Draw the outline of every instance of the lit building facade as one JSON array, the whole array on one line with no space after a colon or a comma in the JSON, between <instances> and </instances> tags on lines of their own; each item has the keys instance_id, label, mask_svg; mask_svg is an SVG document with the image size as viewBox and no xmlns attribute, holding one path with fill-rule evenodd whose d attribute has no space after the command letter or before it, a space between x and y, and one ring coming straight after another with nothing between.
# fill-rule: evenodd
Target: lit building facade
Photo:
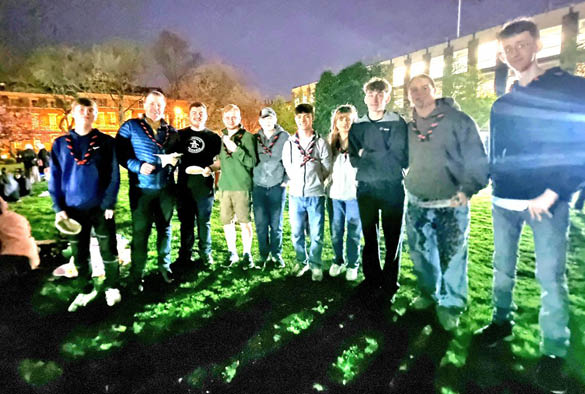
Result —
<instances>
[{"instance_id":1,"label":"lit building facade","mask_svg":"<svg viewBox=\"0 0 585 394\"><path fill-rule=\"evenodd\" d=\"M394 107L407 110L409 105L404 86L411 77L423 73L429 74L437 83L438 94L441 94L442 80L446 69L451 69L453 74L463 73L474 67L481 73L481 82L478 88L480 92L502 94L515 77L497 57L498 46L496 36L502 25L494 27L384 61L379 62L387 67L389 80L393 87ZM535 22L539 26L543 47L539 54L539 63L545 68L558 66L581 75L585 75L585 63L578 62L577 49L585 47L585 1L569 7L559 8L545 13L532 16ZM315 82L292 88L292 99L295 105L303 102L314 103Z\"/></svg>"},{"instance_id":2,"label":"lit building facade","mask_svg":"<svg viewBox=\"0 0 585 394\"><path fill-rule=\"evenodd\" d=\"M41 143L49 150L53 140L63 134L72 122L71 116L67 115L64 108L68 108L74 97L65 97L61 98L54 95L37 93L0 91L0 106L6 109L8 121L6 127L10 131L1 137L7 141L1 141L4 147L2 155L5 159L9 151L15 152L24 149L25 144L36 144ZM101 131L114 136L123 122L128 119L139 116L144 113L143 105L144 96L126 95L120 104L107 94L86 93L79 96L92 98L98 104L99 112L94 126ZM165 119L178 128L189 126L188 107L188 102L183 100L168 100ZM118 107L122 108L121 114Z\"/></svg>"}]
</instances>

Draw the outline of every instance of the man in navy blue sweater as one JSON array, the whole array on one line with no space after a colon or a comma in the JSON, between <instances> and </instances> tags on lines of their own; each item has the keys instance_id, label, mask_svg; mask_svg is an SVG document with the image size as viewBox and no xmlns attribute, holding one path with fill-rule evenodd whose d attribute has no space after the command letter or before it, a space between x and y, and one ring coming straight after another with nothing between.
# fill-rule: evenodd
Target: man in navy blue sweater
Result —
<instances>
[{"instance_id":1,"label":"man in navy blue sweater","mask_svg":"<svg viewBox=\"0 0 585 394\"><path fill-rule=\"evenodd\" d=\"M94 101L86 98L80 98L73 102L71 113L76 127L54 141L51 153L52 164L49 185L49 192L52 198L57 220L71 218L79 222L82 227L81 233L71 239L71 246L75 263L80 277L87 279L88 286L91 285L91 267L89 251L91 229L93 228L97 237L106 274L104 285L107 303L111 306L120 300L120 295L115 286L118 280L118 265L114 212L119 186L119 169L116 157L114 139L91 126L97 117L98 107ZM96 296L99 289L95 287L90 293L80 294L68 310L73 311L79 306L84 306Z\"/></svg>"},{"instance_id":2,"label":"man in navy blue sweater","mask_svg":"<svg viewBox=\"0 0 585 394\"><path fill-rule=\"evenodd\" d=\"M483 345L494 346L504 340L512 339L512 315L515 308L512 295L515 282L518 244L524 222L532 228L536 261L536 277L541 287L541 304L539 321L542 333L541 350L543 354L537 373L537 382L548 391L564 392L563 364L569 348L570 332L568 327L569 313L566 267L567 236L569 221L569 203L572 194L583 180L585 159L585 79L573 76L558 68L545 70L537 64L537 53L542 47L537 26L530 19L519 19L506 24L498 36L502 59L514 72L518 79L509 92L495 102L491 110L490 169L493 185L494 268L493 313L492 323L479 332Z\"/></svg>"},{"instance_id":3,"label":"man in navy blue sweater","mask_svg":"<svg viewBox=\"0 0 585 394\"><path fill-rule=\"evenodd\" d=\"M160 272L167 283L172 281L170 268L171 262L170 252L171 248L171 220L175 203L173 170L176 162L164 166L159 155L177 152L179 138L176 130L164 120L166 100L163 94L157 91L152 91L146 97L144 104L145 114L143 118L130 119L121 126L116 137L116 145L118 160L123 167L128 169L130 186L129 196L132 215L132 233L131 258L132 263L128 287L133 291L142 291L142 279L147 260L148 240L154 222L157 230L158 263Z\"/></svg>"}]
</instances>

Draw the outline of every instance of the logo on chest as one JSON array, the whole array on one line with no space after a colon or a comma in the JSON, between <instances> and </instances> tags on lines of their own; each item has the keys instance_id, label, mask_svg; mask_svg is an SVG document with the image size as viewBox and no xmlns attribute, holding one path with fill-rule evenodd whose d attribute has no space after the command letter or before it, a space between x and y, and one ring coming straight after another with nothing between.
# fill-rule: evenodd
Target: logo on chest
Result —
<instances>
[{"instance_id":1,"label":"logo on chest","mask_svg":"<svg viewBox=\"0 0 585 394\"><path fill-rule=\"evenodd\" d=\"M188 152L194 154L199 153L204 150L205 146L204 140L201 138L197 136L191 138L189 142L189 146L187 148Z\"/></svg>"}]
</instances>

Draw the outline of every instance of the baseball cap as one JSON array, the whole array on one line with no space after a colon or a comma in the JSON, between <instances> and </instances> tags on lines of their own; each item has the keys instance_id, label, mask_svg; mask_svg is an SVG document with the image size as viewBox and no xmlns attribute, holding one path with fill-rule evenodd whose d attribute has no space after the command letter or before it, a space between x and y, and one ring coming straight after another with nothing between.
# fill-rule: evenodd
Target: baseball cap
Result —
<instances>
[{"instance_id":1,"label":"baseball cap","mask_svg":"<svg viewBox=\"0 0 585 394\"><path fill-rule=\"evenodd\" d=\"M264 118L270 116L278 117L277 116L275 112L272 108L268 107L264 107L260 112L259 116L260 118Z\"/></svg>"}]
</instances>

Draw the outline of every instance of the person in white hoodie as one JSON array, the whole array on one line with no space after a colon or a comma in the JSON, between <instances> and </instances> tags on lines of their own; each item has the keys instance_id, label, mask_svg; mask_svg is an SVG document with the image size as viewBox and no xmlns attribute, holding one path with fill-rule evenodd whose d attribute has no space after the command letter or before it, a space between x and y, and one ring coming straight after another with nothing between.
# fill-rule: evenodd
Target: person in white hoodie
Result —
<instances>
[{"instance_id":1,"label":"person in white hoodie","mask_svg":"<svg viewBox=\"0 0 585 394\"><path fill-rule=\"evenodd\" d=\"M346 280L353 281L357 279L359 267L360 245L362 234L362 229L356 193L357 189L356 175L357 171L350 163L348 150L349 131L353 123L357 118L357 111L353 105L345 104L336 108L333 112L331 120L331 130L329 136L329 142L332 152L332 170L327 183L328 207L331 237L335 258L334 263L330 266L329 276L336 277L346 269ZM346 243L346 261L344 257L344 235L347 227Z\"/></svg>"},{"instance_id":2,"label":"person in white hoodie","mask_svg":"<svg viewBox=\"0 0 585 394\"><path fill-rule=\"evenodd\" d=\"M311 268L313 281L322 281L322 254L325 214L325 192L324 183L329 174L331 166L329 144L313 130L313 107L309 104L299 104L295 109L295 121L298 128L296 133L287 140L283 148L282 161L289 179L289 215L291 227L291 239L295 249L297 263L295 268L298 278ZM308 255L306 250L305 237L305 230L308 225L311 242Z\"/></svg>"}]
</instances>

